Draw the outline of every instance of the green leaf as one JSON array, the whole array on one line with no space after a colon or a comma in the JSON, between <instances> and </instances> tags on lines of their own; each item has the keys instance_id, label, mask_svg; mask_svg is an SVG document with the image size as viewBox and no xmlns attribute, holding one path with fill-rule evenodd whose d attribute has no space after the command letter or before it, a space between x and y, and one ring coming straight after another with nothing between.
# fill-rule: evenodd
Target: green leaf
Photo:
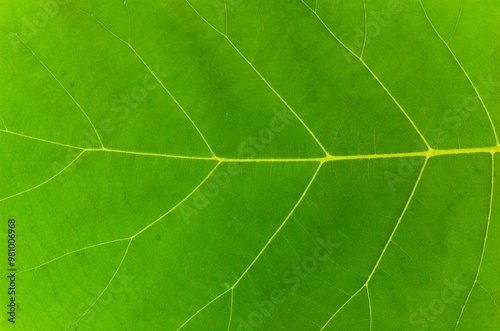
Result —
<instances>
[{"instance_id":1,"label":"green leaf","mask_svg":"<svg viewBox=\"0 0 500 331\"><path fill-rule=\"evenodd\" d=\"M499 170L500 86L499 50L500 3L492 1L367 0L345 1L308 0L278 1L237 0L105 1L20 0L0 3L0 87L0 207L2 290L1 330L500 330L500 187L494 183Z\"/></svg>"}]
</instances>

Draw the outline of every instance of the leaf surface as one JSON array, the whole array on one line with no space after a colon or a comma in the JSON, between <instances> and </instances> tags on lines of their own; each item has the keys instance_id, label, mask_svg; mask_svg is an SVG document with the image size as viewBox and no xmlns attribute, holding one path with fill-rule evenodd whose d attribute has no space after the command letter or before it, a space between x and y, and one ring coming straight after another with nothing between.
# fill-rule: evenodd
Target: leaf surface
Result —
<instances>
[{"instance_id":1,"label":"leaf surface","mask_svg":"<svg viewBox=\"0 0 500 331\"><path fill-rule=\"evenodd\" d=\"M493 1L366 0L352 1L297 0L291 1L194 0L150 1L47 1L39 3L24 1L0 3L1 50L0 147L0 213L2 221L2 268L7 271L8 219L16 219L16 324L10 323L6 313L0 322L1 330L500 330L500 249L499 185L494 185L499 168L500 88L499 39L500 5ZM4 308L10 301L8 277L1 281Z\"/></svg>"}]
</instances>

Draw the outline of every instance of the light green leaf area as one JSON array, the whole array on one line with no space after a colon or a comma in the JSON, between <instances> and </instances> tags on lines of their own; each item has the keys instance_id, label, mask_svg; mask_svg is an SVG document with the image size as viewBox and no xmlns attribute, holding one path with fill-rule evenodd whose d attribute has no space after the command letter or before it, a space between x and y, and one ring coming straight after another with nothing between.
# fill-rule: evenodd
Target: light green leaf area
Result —
<instances>
[{"instance_id":1,"label":"light green leaf area","mask_svg":"<svg viewBox=\"0 0 500 331\"><path fill-rule=\"evenodd\" d=\"M1 330L500 330L500 186L494 184L500 169L500 61L500 3L496 1L365 0L341 1L312 0L268 1L247 0L91 1L0 1L0 171L1 269L7 276L8 219L16 219L15 296L8 294L10 279L4 276L0 282L2 314ZM15 297L15 324L10 319L9 298Z\"/></svg>"}]
</instances>

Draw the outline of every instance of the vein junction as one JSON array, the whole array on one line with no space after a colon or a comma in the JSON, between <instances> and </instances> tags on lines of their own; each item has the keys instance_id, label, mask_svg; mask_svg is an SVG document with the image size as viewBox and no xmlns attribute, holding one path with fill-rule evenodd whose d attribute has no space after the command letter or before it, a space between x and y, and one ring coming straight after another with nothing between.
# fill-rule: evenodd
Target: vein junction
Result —
<instances>
[{"instance_id":1,"label":"vein junction","mask_svg":"<svg viewBox=\"0 0 500 331\"><path fill-rule=\"evenodd\" d=\"M421 137L427 148L422 151L357 155L331 155L323 146L314 133L293 109L267 81L264 77L252 63L236 46L227 35L227 20L225 32L219 31L212 25L186 0L186 1L201 19L225 38L238 54L290 111L315 140L326 155L322 157L298 158L261 158L257 159L220 157L215 154L202 132L184 109L170 92L156 76L148 65L130 43L130 31L126 41L113 33L96 19L98 23L112 35L126 44L137 57L146 67L187 118L202 138L212 155L210 157L141 152L107 148L100 140L101 148L84 148L30 136L9 130L0 116L0 121L5 129L0 129L1 132L40 142L80 151L76 158L59 172L45 181L31 188L0 200L1 202L38 188L50 182L66 170L86 153L110 153L195 160L216 161L216 164L196 187L173 207L141 230L126 238L116 239L92 245L69 252L34 267L20 271L23 273L36 270L48 264L78 252L111 244L125 242L127 246L112 277L87 309L75 320L74 325L85 316L108 289L122 266L126 258L133 240L175 210L195 193L212 175L222 163L241 162L251 163L262 162L314 162L318 163L316 170L296 203L283 221L238 279L226 290L207 303L182 324L179 329L187 324L208 306L230 292L231 296L231 303L228 330L231 324L234 290L239 283L248 273L286 223L307 194L316 177L325 162L414 157L425 157L425 162L421 169L419 176L394 228L365 283L336 310L321 328L324 329L334 317L360 293L366 288L367 295L370 308L370 326L371 324L371 311L369 283L392 240L414 196L423 173L429 159L433 157L448 155L487 153L493 155L500 151L500 145L495 131L496 145L489 147L450 149L432 149L425 138L411 118L378 77L363 60L364 44L361 55L354 54L347 46L343 44L317 13L316 8L313 9L303 2L337 42L347 49L356 58L361 62L397 106ZM77 102L31 49L29 49L63 89L87 118L89 123L93 125L86 113ZM487 109L483 104L493 128L495 130ZM445 43L457 62L461 66L451 50ZM475 283L477 283L478 268ZM441 39L439 32L435 31ZM470 81L476 92L474 84Z\"/></svg>"},{"instance_id":2,"label":"vein junction","mask_svg":"<svg viewBox=\"0 0 500 331\"><path fill-rule=\"evenodd\" d=\"M199 156L180 155L132 151L108 148L84 148L43 139L18 133L4 129L0 129L0 132L10 134L28 139L82 151L84 153L112 153L156 157L175 158L179 159L198 160L225 162L244 162L248 163L255 162L325 162L355 160L382 159L391 158L420 157L432 157L446 155L473 154L482 153L490 153L494 154L500 151L500 145L488 147L461 148L455 149L429 149L422 151L407 152L387 153L365 154L355 155L331 155L329 152L325 157L283 158L235 158L221 157L216 155L207 157Z\"/></svg>"}]
</instances>

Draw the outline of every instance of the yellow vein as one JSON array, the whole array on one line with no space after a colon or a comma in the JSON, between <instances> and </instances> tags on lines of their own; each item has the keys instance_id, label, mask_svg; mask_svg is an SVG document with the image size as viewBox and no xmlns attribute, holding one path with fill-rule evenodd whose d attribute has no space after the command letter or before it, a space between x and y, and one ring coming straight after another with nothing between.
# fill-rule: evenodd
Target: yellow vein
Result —
<instances>
[{"instance_id":1,"label":"yellow vein","mask_svg":"<svg viewBox=\"0 0 500 331\"><path fill-rule=\"evenodd\" d=\"M243 54L229 38L226 34L225 38L236 51L245 61L260 78L268 87L290 111L308 132L322 150L326 156L330 154L328 152L313 132L303 120L289 104L285 100L274 88L265 78L258 70Z\"/></svg>"},{"instance_id":2,"label":"yellow vein","mask_svg":"<svg viewBox=\"0 0 500 331\"><path fill-rule=\"evenodd\" d=\"M369 311L369 330L371 331L372 329L373 322L372 311L371 299L370 296L369 287L367 284L366 289L367 296Z\"/></svg>"},{"instance_id":3,"label":"yellow vein","mask_svg":"<svg viewBox=\"0 0 500 331\"><path fill-rule=\"evenodd\" d=\"M287 223L299 205L304 199L317 176L321 168L322 168L323 162L320 162L318 166L303 192L289 213L281 224L276 230L257 255L245 270L235 282L231 288L234 289L237 285L255 264L262 255L267 248L282 229Z\"/></svg>"},{"instance_id":4,"label":"yellow vein","mask_svg":"<svg viewBox=\"0 0 500 331\"><path fill-rule=\"evenodd\" d=\"M3 131L8 131L8 129L6 125L4 120L3 119L1 115L0 116L0 120L5 130Z\"/></svg>"},{"instance_id":5,"label":"yellow vein","mask_svg":"<svg viewBox=\"0 0 500 331\"><path fill-rule=\"evenodd\" d=\"M23 134L8 130L0 130L0 132L2 132L10 134L24 138L37 141L60 146L68 148L76 149L81 150L85 150L84 148L58 142L56 142L36 137Z\"/></svg>"},{"instance_id":6,"label":"yellow vein","mask_svg":"<svg viewBox=\"0 0 500 331\"><path fill-rule=\"evenodd\" d=\"M124 238L120 239L117 239L104 242L88 246L75 250L68 252L57 257L40 264L34 267L29 268L21 271L18 273L20 274L38 269L44 266L59 260L65 257L87 250L106 245L113 243L120 242L128 240L130 240L130 238Z\"/></svg>"},{"instance_id":7,"label":"yellow vein","mask_svg":"<svg viewBox=\"0 0 500 331\"><path fill-rule=\"evenodd\" d=\"M42 186L46 185L47 184L56 178L73 165L85 152L86 151L81 151L72 161L61 170L51 177L39 184L35 186L7 197L3 198L0 199L0 203L4 201L21 195L37 189Z\"/></svg>"},{"instance_id":8,"label":"yellow vein","mask_svg":"<svg viewBox=\"0 0 500 331\"><path fill-rule=\"evenodd\" d=\"M182 159L199 160L218 160L218 158L214 157L191 156L187 155L163 154L163 153L140 152L123 150L107 148L84 148L77 146L62 143L48 140L15 132L8 130L0 130L2 132L10 134L28 139L59 146L80 150L87 152L104 152L124 154L161 157Z\"/></svg>"},{"instance_id":9,"label":"yellow vein","mask_svg":"<svg viewBox=\"0 0 500 331\"><path fill-rule=\"evenodd\" d=\"M226 36L226 34L217 29L217 28L205 19L203 15L187 0L184 1L190 6L190 7L199 17L200 18L208 25L214 30L223 36Z\"/></svg>"},{"instance_id":10,"label":"yellow vein","mask_svg":"<svg viewBox=\"0 0 500 331\"><path fill-rule=\"evenodd\" d=\"M180 159L199 160L204 160L215 161L218 159L213 157L191 156L180 155L170 154L155 153L147 152L139 152L123 150L115 149L103 148L105 149L88 149L85 151L94 152L103 152L134 155L145 156L150 156L170 158Z\"/></svg>"},{"instance_id":11,"label":"yellow vein","mask_svg":"<svg viewBox=\"0 0 500 331\"><path fill-rule=\"evenodd\" d=\"M232 320L233 311L234 297L234 289L231 289L230 306L229 319L227 329L227 331L231 330L230 329L230 328Z\"/></svg>"},{"instance_id":12,"label":"yellow vein","mask_svg":"<svg viewBox=\"0 0 500 331\"><path fill-rule=\"evenodd\" d=\"M194 194L195 194L198 189L206 182L217 169L221 163L219 161L213 168L199 184L185 197L169 210L154 221L135 234L131 237L132 240L151 227L160 221L169 214L175 210L182 204L187 200Z\"/></svg>"},{"instance_id":13,"label":"yellow vein","mask_svg":"<svg viewBox=\"0 0 500 331\"><path fill-rule=\"evenodd\" d=\"M407 211L417 190L419 184L423 176L423 174L427 165L429 158L426 158L418 176L415 184L409 196L402 212L396 224L379 257L372 271L368 277L366 284L367 285L373 276L378 267L388 248L393 239L393 238Z\"/></svg>"},{"instance_id":14,"label":"yellow vein","mask_svg":"<svg viewBox=\"0 0 500 331\"><path fill-rule=\"evenodd\" d=\"M424 157L433 157L445 155L478 154L476 153L496 153L500 152L500 146L490 147L483 147L455 149L436 149L414 152L389 153L371 154L347 155L330 155L323 157L297 158L235 158L194 156L134 151L106 148L84 148L72 145L65 144L14 132L0 129L0 132L6 133L37 141L60 146L79 150L87 152L103 152L125 154L143 156L159 157L183 159L196 160L211 160L223 163L278 163L282 162L286 163L297 162L328 162L354 160L386 159L391 158Z\"/></svg>"},{"instance_id":15,"label":"yellow vein","mask_svg":"<svg viewBox=\"0 0 500 331\"><path fill-rule=\"evenodd\" d=\"M454 329L457 330L460 320L463 315L466 306L471 296L473 290L475 286L478 282L478 279L483 261L487 243L488 239L489 230L491 222L491 216L493 207L493 203L495 176L495 155L491 153L491 180L490 191L489 208L486 227L485 234L483 242L481 254L476 274L472 285L469 291L465 301L462 307Z\"/></svg>"},{"instance_id":16,"label":"yellow vein","mask_svg":"<svg viewBox=\"0 0 500 331\"><path fill-rule=\"evenodd\" d=\"M126 41L114 33L108 28L92 14L78 7L71 4L72 7L76 9L89 16L96 22L104 29L115 38L126 45L135 55L142 63L145 67L150 73L157 82L169 96L176 105L183 113L198 133L206 145L212 155L212 156L216 156L207 140L201 131L190 116L183 107L158 77L154 71L150 67L147 63L134 48L131 43Z\"/></svg>"},{"instance_id":17,"label":"yellow vein","mask_svg":"<svg viewBox=\"0 0 500 331\"><path fill-rule=\"evenodd\" d=\"M130 11L129 7L128 0L124 0L124 3L126 7L128 22L128 36L127 40L129 44L131 41L131 32L132 28L131 23Z\"/></svg>"},{"instance_id":18,"label":"yellow vein","mask_svg":"<svg viewBox=\"0 0 500 331\"><path fill-rule=\"evenodd\" d=\"M321 168L323 163L320 163L311 179L297 202L292 209L285 219L264 246L247 268L235 282L231 287L226 290L206 304L196 312L177 329L177 331L183 327L191 320L202 311L212 303L229 291L233 291L236 286L255 263L279 232L284 226L295 210L304 198L315 179ZM232 305L231 307L231 316L232 314ZM233 301L231 297L231 305Z\"/></svg>"},{"instance_id":19,"label":"yellow vein","mask_svg":"<svg viewBox=\"0 0 500 331\"><path fill-rule=\"evenodd\" d=\"M443 39L440 33L439 33L430 19L424 6L421 0L419 0L420 5L423 12L428 22L437 36L443 43L463 73L475 92L476 95L485 111L494 134L496 143L498 146L500 143L495 126L494 125L491 115L487 107L476 86L473 82L469 75L450 47L448 43Z\"/></svg>"},{"instance_id":20,"label":"yellow vein","mask_svg":"<svg viewBox=\"0 0 500 331\"><path fill-rule=\"evenodd\" d=\"M227 0L224 0L225 19L225 33L227 36L228 32L228 17L227 4Z\"/></svg>"},{"instance_id":21,"label":"yellow vein","mask_svg":"<svg viewBox=\"0 0 500 331\"><path fill-rule=\"evenodd\" d=\"M228 35L223 33L217 29L211 24L192 6L188 0L185 0L189 5L202 20L206 23L214 30L224 37L233 48L250 67L259 77L264 83L273 93L285 106L295 117L308 132L322 150L325 155L329 155L328 151L324 147L316 136L313 132L296 112L276 90L267 80L260 72L248 59L231 40Z\"/></svg>"},{"instance_id":22,"label":"yellow vein","mask_svg":"<svg viewBox=\"0 0 500 331\"><path fill-rule=\"evenodd\" d=\"M432 149L430 145L415 123L397 100L379 78L367 64L362 58L355 53L337 37L335 33L331 30L318 14L307 4L302 0L301 0L304 5L312 12L323 26L337 42L356 58L360 61L360 62L368 71L385 92L389 96L413 127L416 132L417 132L421 139L429 150Z\"/></svg>"},{"instance_id":23,"label":"yellow vein","mask_svg":"<svg viewBox=\"0 0 500 331\"><path fill-rule=\"evenodd\" d=\"M352 301L353 298L365 288L367 288L374 274L378 268L380 263L393 239L394 236L412 201L413 197L414 197L418 186L422 178L425 169L429 159L427 156L420 171L417 179L401 213L395 226L388 239L371 272L368 276L364 284L350 297L342 304L340 308L335 311L332 315L326 322L320 330L324 330L326 327L341 310Z\"/></svg>"},{"instance_id":24,"label":"yellow vein","mask_svg":"<svg viewBox=\"0 0 500 331\"><path fill-rule=\"evenodd\" d=\"M102 296L107 290L113 281L116 277L117 274L121 268L129 250L132 240L130 239L128 244L116 270L113 274L111 278L108 282L104 288L99 294L95 300L89 306L83 313L82 315L75 320L72 324L72 325L76 325L80 319L84 317L95 305Z\"/></svg>"},{"instance_id":25,"label":"yellow vein","mask_svg":"<svg viewBox=\"0 0 500 331\"><path fill-rule=\"evenodd\" d=\"M435 149L426 151L398 153L372 154L348 155L330 155L325 157L311 158L299 158L277 159L249 159L227 158L217 158L217 161L231 163L252 163L265 162L263 163L280 162L332 162L339 161L362 160L385 159L396 158L419 157L431 158L439 156L450 155L476 154L485 153L496 153L500 152L500 146L494 147L484 147L460 149L442 149L444 150Z\"/></svg>"},{"instance_id":26,"label":"yellow vein","mask_svg":"<svg viewBox=\"0 0 500 331\"><path fill-rule=\"evenodd\" d=\"M96 18L94 14L83 9L77 6L70 2L67 4L72 7L76 10L81 12L86 15L90 17L98 24L104 29L112 36L119 41L127 45L130 45L130 42L128 42L122 38L117 35L104 25L100 20Z\"/></svg>"},{"instance_id":27,"label":"yellow vein","mask_svg":"<svg viewBox=\"0 0 500 331\"><path fill-rule=\"evenodd\" d=\"M181 329L187 324L196 316L210 305L228 292L232 290L233 289L229 288L210 301L202 307L197 311L175 330L177 331Z\"/></svg>"},{"instance_id":28,"label":"yellow vein","mask_svg":"<svg viewBox=\"0 0 500 331\"><path fill-rule=\"evenodd\" d=\"M88 115L78 102L65 87L54 74L38 56L18 35L14 33L14 34L24 45L30 52L46 70L53 78L64 91L80 110L87 120L90 125L91 125L96 136L102 148L103 147L104 147L103 143L99 134L95 126L92 121Z\"/></svg>"},{"instance_id":29,"label":"yellow vein","mask_svg":"<svg viewBox=\"0 0 500 331\"><path fill-rule=\"evenodd\" d=\"M360 288L343 303L333 314L321 328L320 331L324 330L326 327L336 315L356 297L366 286L366 284L363 284Z\"/></svg>"},{"instance_id":30,"label":"yellow vein","mask_svg":"<svg viewBox=\"0 0 500 331\"><path fill-rule=\"evenodd\" d=\"M184 114L201 137L212 155L215 157L215 154L207 140L204 135L191 117L186 111L183 107L158 77L145 61L134 48L132 45L128 44L129 47L133 52L140 60L155 79L174 102L177 106Z\"/></svg>"},{"instance_id":31,"label":"yellow vein","mask_svg":"<svg viewBox=\"0 0 500 331\"><path fill-rule=\"evenodd\" d=\"M359 57L362 58L364 54L365 46L366 48L367 36L367 17L366 4L366 0L362 0L363 2L364 21L364 38L361 52Z\"/></svg>"},{"instance_id":32,"label":"yellow vein","mask_svg":"<svg viewBox=\"0 0 500 331\"><path fill-rule=\"evenodd\" d=\"M172 212L188 199L208 180L218 167L220 165L220 161L208 174L190 193L167 212L148 225L138 232L130 237L126 238L118 239L86 247L81 249L66 253L54 259L48 261L36 267L31 268L24 271L23 272L36 269L44 265L48 264L66 256L85 250L111 243L115 242L124 241L128 240L129 242L124 253L122 258L116 270L107 284L97 297L81 316L77 318L73 325L77 324L79 320L87 314L107 290L112 282L115 278L123 263L126 257L132 242L135 238L158 222L162 220L164 217ZM83 151L77 158L83 154ZM74 161L69 165L65 169L71 165ZM184 326L189 320L183 324ZM227 289L224 293L229 290L231 289ZM195 316L193 315L191 318Z\"/></svg>"},{"instance_id":33,"label":"yellow vein","mask_svg":"<svg viewBox=\"0 0 500 331\"><path fill-rule=\"evenodd\" d=\"M500 318L500 310L494 298L490 292L483 286L482 286L480 282L477 282L478 287L479 287L488 295L492 302L495 307L496 310L499 318Z\"/></svg>"},{"instance_id":34,"label":"yellow vein","mask_svg":"<svg viewBox=\"0 0 500 331\"><path fill-rule=\"evenodd\" d=\"M457 20L456 20L454 28L451 34L447 40L446 43L449 43L455 34L458 28L460 20L462 16L464 5L464 0L462 0L460 6L459 14L458 15Z\"/></svg>"}]
</instances>

